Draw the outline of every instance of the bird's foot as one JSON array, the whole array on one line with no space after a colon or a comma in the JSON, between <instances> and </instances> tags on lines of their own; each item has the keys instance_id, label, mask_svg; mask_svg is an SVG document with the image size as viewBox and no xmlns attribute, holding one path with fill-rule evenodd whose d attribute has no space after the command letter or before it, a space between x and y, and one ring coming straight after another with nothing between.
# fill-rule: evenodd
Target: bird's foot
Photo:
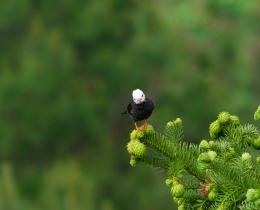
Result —
<instances>
[{"instance_id":1,"label":"bird's foot","mask_svg":"<svg viewBox=\"0 0 260 210\"><path fill-rule=\"evenodd\" d=\"M145 119L143 127L145 130L147 127L147 123Z\"/></svg>"},{"instance_id":2,"label":"bird's foot","mask_svg":"<svg viewBox=\"0 0 260 210\"><path fill-rule=\"evenodd\" d=\"M141 129L136 125L138 124L134 123L137 131L140 132L141 132Z\"/></svg>"}]
</instances>

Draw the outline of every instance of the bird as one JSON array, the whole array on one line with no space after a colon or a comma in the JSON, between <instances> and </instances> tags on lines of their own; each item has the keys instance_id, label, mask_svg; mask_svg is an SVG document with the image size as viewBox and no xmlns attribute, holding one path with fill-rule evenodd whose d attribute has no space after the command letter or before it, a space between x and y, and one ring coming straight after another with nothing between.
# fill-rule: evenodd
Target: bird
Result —
<instances>
[{"instance_id":1,"label":"bird","mask_svg":"<svg viewBox=\"0 0 260 210\"><path fill-rule=\"evenodd\" d=\"M137 89L132 92L132 94L133 100L128 104L127 109L126 111L121 114L129 114L130 118L134 121L135 127L138 132L142 131L141 130L137 125L136 122L144 120L143 128L145 129L147 128L147 124L146 120L150 117L154 109L154 105L152 101L146 97L145 98L145 94L139 89Z\"/></svg>"}]
</instances>

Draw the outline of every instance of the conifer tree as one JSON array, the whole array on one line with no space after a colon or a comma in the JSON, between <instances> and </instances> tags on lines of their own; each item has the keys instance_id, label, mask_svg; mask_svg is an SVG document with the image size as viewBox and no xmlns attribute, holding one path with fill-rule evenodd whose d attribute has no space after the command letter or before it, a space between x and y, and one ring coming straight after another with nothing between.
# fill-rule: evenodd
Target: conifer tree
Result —
<instances>
[{"instance_id":1,"label":"conifer tree","mask_svg":"<svg viewBox=\"0 0 260 210\"><path fill-rule=\"evenodd\" d=\"M252 124L241 125L238 117L225 112L220 112L216 120L209 125L210 140L202 140L199 145L188 143L183 141L183 130L182 121L179 117L174 121L167 123L163 134L155 132L152 126L148 125L147 129L139 131L134 130L130 135L130 141L127 145L127 149L130 155L130 165L135 166L139 163L144 163L156 167L164 168L167 173L166 185L169 187L174 200L178 205L179 210L199 209L212 210L236 209L247 210L260 209L260 157L253 157L251 150L255 149L260 150L260 137L258 128ZM254 115L255 120L260 120L260 105Z\"/></svg>"}]
</instances>

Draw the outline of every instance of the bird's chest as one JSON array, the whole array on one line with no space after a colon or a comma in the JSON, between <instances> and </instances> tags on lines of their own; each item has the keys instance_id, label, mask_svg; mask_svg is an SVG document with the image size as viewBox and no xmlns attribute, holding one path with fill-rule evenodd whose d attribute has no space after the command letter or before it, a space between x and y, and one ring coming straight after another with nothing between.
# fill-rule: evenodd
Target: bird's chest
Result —
<instances>
[{"instance_id":1,"label":"bird's chest","mask_svg":"<svg viewBox=\"0 0 260 210\"><path fill-rule=\"evenodd\" d=\"M145 103L143 104L138 104L134 106L131 112L131 118L135 121L143 120L148 118L151 114L152 113L152 109L148 106L149 105Z\"/></svg>"}]
</instances>

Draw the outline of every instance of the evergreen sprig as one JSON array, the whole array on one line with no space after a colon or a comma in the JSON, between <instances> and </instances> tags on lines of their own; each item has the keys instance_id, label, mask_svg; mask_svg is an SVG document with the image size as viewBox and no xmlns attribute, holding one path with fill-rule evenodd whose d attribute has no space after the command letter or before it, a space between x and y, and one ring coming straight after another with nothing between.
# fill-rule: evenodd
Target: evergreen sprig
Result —
<instances>
[{"instance_id":1,"label":"evergreen sprig","mask_svg":"<svg viewBox=\"0 0 260 210\"><path fill-rule=\"evenodd\" d=\"M202 140L199 145L188 143L183 141L183 128L181 119L179 117L174 121L167 123L163 134L155 132L152 126L148 125L146 129L143 129L139 132L135 130L130 134L130 141L127 145L127 150L131 156L130 163L133 167L138 163L144 163L154 167L159 167L167 171L166 185L169 187L174 200L178 205L178 209L207 209L217 210L226 209L239 209L243 210L256 209L260 209L260 157L254 158L251 152L251 147L255 149L260 149L260 137L258 128L252 124L241 125L238 117L225 112L221 112L215 121L210 124L209 129L210 137L215 140ZM260 105L254 115L255 120L260 120Z\"/></svg>"}]
</instances>

